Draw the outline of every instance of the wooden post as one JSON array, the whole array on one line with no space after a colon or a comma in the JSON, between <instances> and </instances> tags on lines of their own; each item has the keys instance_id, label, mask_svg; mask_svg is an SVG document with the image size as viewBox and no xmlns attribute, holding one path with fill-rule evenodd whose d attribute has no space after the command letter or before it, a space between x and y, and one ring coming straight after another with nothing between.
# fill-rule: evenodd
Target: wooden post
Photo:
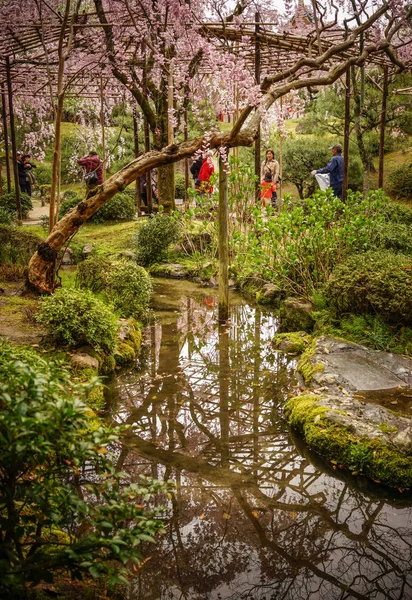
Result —
<instances>
[{"instance_id":1,"label":"wooden post","mask_svg":"<svg viewBox=\"0 0 412 600\"><path fill-rule=\"evenodd\" d=\"M105 127L104 104L104 89L103 78L101 75L100 80L100 121L102 137L102 150L103 172L103 180L107 179L106 178L106 158L105 135Z\"/></svg>"},{"instance_id":2,"label":"wooden post","mask_svg":"<svg viewBox=\"0 0 412 600\"><path fill-rule=\"evenodd\" d=\"M14 119L13 100L12 91L11 74L10 59L7 55L6 60L6 69L7 83L9 107L10 132L12 147L12 156L14 177L16 198L16 204L19 224L21 224L22 218L22 211L20 193L19 178L17 160L17 154L15 130Z\"/></svg>"},{"instance_id":3,"label":"wooden post","mask_svg":"<svg viewBox=\"0 0 412 600\"><path fill-rule=\"evenodd\" d=\"M261 161L260 157L261 151L261 128L259 123L257 134L255 141L255 175L258 178L256 182L255 191L255 197L256 203L260 203L260 171L261 167L260 163ZM260 42L258 38L260 31L260 27L259 23L260 19L260 15L257 11L255 14L255 79L256 85L260 85Z\"/></svg>"},{"instance_id":4,"label":"wooden post","mask_svg":"<svg viewBox=\"0 0 412 600\"><path fill-rule=\"evenodd\" d=\"M282 196L282 184L283 162L283 139L281 134L279 140L279 184L277 192L277 210L281 209L282 204L281 200ZM281 118L283 118L283 99L281 96L280 100L280 104Z\"/></svg>"},{"instance_id":5,"label":"wooden post","mask_svg":"<svg viewBox=\"0 0 412 600\"><path fill-rule=\"evenodd\" d=\"M378 185L379 189L383 187L384 170L384 154L385 136L386 114L387 107L388 85L388 66L383 66L384 74L383 86L382 101L382 106L380 128L380 135L379 158L379 164Z\"/></svg>"},{"instance_id":6,"label":"wooden post","mask_svg":"<svg viewBox=\"0 0 412 600\"><path fill-rule=\"evenodd\" d=\"M174 91L173 70L173 66L171 62L169 62L168 85L168 145L174 144L173 108L174 110ZM170 170L170 174L171 196L171 204L168 208L168 210L175 210L175 174L174 165L173 163L162 169L169 168Z\"/></svg>"},{"instance_id":7,"label":"wooden post","mask_svg":"<svg viewBox=\"0 0 412 600\"><path fill-rule=\"evenodd\" d=\"M346 82L345 105L344 139L344 171L343 176L342 195L342 199L345 203L347 199L348 181L349 148L350 122L350 97L351 93L350 74L350 68L348 68L346 72Z\"/></svg>"},{"instance_id":8,"label":"wooden post","mask_svg":"<svg viewBox=\"0 0 412 600\"><path fill-rule=\"evenodd\" d=\"M148 211L150 215L153 211L152 194L151 174L150 170L146 172L146 196ZM142 43L143 58L142 81L142 86L143 92L146 96L148 95L147 80L146 53L146 48L144 40ZM149 124L145 116L144 117L143 125L144 129L145 152L150 152L150 133Z\"/></svg>"},{"instance_id":9,"label":"wooden post","mask_svg":"<svg viewBox=\"0 0 412 600\"><path fill-rule=\"evenodd\" d=\"M188 141L188 100L189 100L188 96L189 92L187 85L185 90L184 111L184 116L183 114L184 122L184 141ZM189 180L190 180L189 169L189 163L187 158L185 158L184 163L185 187L184 201L187 208L189 199L188 194L188 189L190 185Z\"/></svg>"},{"instance_id":10,"label":"wooden post","mask_svg":"<svg viewBox=\"0 0 412 600\"><path fill-rule=\"evenodd\" d=\"M2 98L2 116L4 137L5 153L6 170L7 182L7 190L9 194L11 191L11 175L10 171L9 150L8 132L7 119L7 109L5 93L4 86L4 82L2 85L2 90L1 94Z\"/></svg>"},{"instance_id":11,"label":"wooden post","mask_svg":"<svg viewBox=\"0 0 412 600\"><path fill-rule=\"evenodd\" d=\"M219 263L218 286L219 290L218 311L218 317L220 322L227 321L228 317L229 298L228 283L229 252L228 235L228 191L226 167L219 152L219 207L218 211L219 225Z\"/></svg>"},{"instance_id":12,"label":"wooden post","mask_svg":"<svg viewBox=\"0 0 412 600\"><path fill-rule=\"evenodd\" d=\"M133 124L134 136L134 156L136 159L139 155L139 146L138 133L137 110L136 105L134 105L132 109ZM135 182L135 202L137 213L140 217L142 211L141 208L141 204L140 181L140 177L138 177Z\"/></svg>"}]
</instances>

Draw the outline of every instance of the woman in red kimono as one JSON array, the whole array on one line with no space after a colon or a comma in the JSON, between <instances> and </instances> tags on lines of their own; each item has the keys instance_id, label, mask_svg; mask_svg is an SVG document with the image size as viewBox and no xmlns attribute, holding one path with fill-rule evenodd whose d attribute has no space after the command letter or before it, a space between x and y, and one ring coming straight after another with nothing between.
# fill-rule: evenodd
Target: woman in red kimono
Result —
<instances>
[{"instance_id":1,"label":"woman in red kimono","mask_svg":"<svg viewBox=\"0 0 412 600\"><path fill-rule=\"evenodd\" d=\"M199 187L199 191L202 193L213 193L213 187L210 183L211 176L214 172L214 166L212 158L213 152L211 150L207 151L207 152L200 170L199 173L198 178L200 182Z\"/></svg>"}]
</instances>

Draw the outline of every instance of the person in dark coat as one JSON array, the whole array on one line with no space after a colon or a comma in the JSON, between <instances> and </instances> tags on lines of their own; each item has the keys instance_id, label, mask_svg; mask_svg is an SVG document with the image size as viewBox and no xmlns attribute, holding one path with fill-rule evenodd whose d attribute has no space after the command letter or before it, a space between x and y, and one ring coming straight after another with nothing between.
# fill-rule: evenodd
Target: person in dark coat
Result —
<instances>
[{"instance_id":1,"label":"person in dark coat","mask_svg":"<svg viewBox=\"0 0 412 600\"><path fill-rule=\"evenodd\" d=\"M103 182L103 164L96 151L91 151L89 154L81 158L77 161L79 165L85 168L86 175L92 172L95 172L97 176L97 180L95 185L101 185Z\"/></svg>"},{"instance_id":2,"label":"person in dark coat","mask_svg":"<svg viewBox=\"0 0 412 600\"><path fill-rule=\"evenodd\" d=\"M22 152L17 152L17 163L18 173L19 183L20 189L22 193L29 193L28 190L28 183L26 180L26 174L24 166L23 156Z\"/></svg>"},{"instance_id":3,"label":"person in dark coat","mask_svg":"<svg viewBox=\"0 0 412 600\"><path fill-rule=\"evenodd\" d=\"M36 180L33 171L36 167L30 160L31 156L30 154L24 154L22 157L23 166L25 177L26 188L26 192L30 197L32 194L32 186L36 185Z\"/></svg>"},{"instance_id":4,"label":"person in dark coat","mask_svg":"<svg viewBox=\"0 0 412 600\"><path fill-rule=\"evenodd\" d=\"M193 162L190 168L191 173L194 181L195 187L198 188L200 182L199 181L199 173L203 163L203 159L201 154Z\"/></svg>"},{"instance_id":5,"label":"person in dark coat","mask_svg":"<svg viewBox=\"0 0 412 600\"><path fill-rule=\"evenodd\" d=\"M329 148L332 152L332 157L328 164L324 168L312 171L311 173L313 176L318 173L323 174L329 173L330 177L330 185L336 197L342 199L343 176L344 166L344 159L342 155L342 145L338 143Z\"/></svg>"}]
</instances>

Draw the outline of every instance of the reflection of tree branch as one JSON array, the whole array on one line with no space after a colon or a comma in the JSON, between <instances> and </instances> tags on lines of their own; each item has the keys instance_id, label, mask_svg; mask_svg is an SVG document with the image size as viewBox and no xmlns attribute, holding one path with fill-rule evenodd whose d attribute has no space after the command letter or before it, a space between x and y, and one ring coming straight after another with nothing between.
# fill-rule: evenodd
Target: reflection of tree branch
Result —
<instances>
[{"instance_id":1,"label":"reflection of tree branch","mask_svg":"<svg viewBox=\"0 0 412 600\"><path fill-rule=\"evenodd\" d=\"M362 600L369 600L369 597L355 591L355 590L332 575L320 569L314 565L307 559L296 558L290 554L280 546L273 541L268 540L262 527L258 520L252 513L251 509L243 496L237 488L232 488L235 496L239 504L242 508L256 532L259 538L262 547L266 547L273 550L290 564L294 569L298 568L306 568L323 580L328 581L338 588L343 592L349 592L355 598Z\"/></svg>"}]
</instances>

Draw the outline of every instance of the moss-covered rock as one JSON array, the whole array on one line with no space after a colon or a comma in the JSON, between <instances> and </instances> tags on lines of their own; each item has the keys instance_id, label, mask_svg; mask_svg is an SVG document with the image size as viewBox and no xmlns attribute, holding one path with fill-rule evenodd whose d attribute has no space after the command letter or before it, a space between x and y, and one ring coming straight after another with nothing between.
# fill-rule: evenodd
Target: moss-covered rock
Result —
<instances>
[{"instance_id":1,"label":"moss-covered rock","mask_svg":"<svg viewBox=\"0 0 412 600\"><path fill-rule=\"evenodd\" d=\"M266 283L261 289L256 292L256 303L263 305L269 305L279 307L281 302L285 297L285 290L278 285L273 283Z\"/></svg>"},{"instance_id":2,"label":"moss-covered rock","mask_svg":"<svg viewBox=\"0 0 412 600\"><path fill-rule=\"evenodd\" d=\"M316 340L313 340L307 347L303 353L298 363L297 367L297 371L301 373L307 385L311 382L314 374L317 373L323 373L325 367L323 363L317 362L313 359L317 348L316 344Z\"/></svg>"},{"instance_id":3,"label":"moss-covered rock","mask_svg":"<svg viewBox=\"0 0 412 600\"><path fill-rule=\"evenodd\" d=\"M116 363L115 359L113 355L105 355L104 354L102 363L100 367L100 374L104 375L108 375L114 372L115 371Z\"/></svg>"},{"instance_id":4,"label":"moss-covered rock","mask_svg":"<svg viewBox=\"0 0 412 600\"><path fill-rule=\"evenodd\" d=\"M136 360L136 351L133 346L128 343L124 342L119 342L117 345L116 350L114 354L114 358L116 365L121 366L125 366L130 363Z\"/></svg>"},{"instance_id":5,"label":"moss-covered rock","mask_svg":"<svg viewBox=\"0 0 412 600\"><path fill-rule=\"evenodd\" d=\"M314 325L314 320L312 316L313 307L311 303L301 299L292 297L287 299L281 304L280 313L280 322L279 331L284 332L290 332L301 331L312 332Z\"/></svg>"},{"instance_id":6,"label":"moss-covered rock","mask_svg":"<svg viewBox=\"0 0 412 600\"><path fill-rule=\"evenodd\" d=\"M300 332L280 333L275 335L272 341L272 345L277 349L286 353L295 354L302 354L308 347L312 340L312 337L303 331L299 331Z\"/></svg>"},{"instance_id":7,"label":"moss-covered rock","mask_svg":"<svg viewBox=\"0 0 412 600\"><path fill-rule=\"evenodd\" d=\"M334 422L333 418L339 419L344 412L332 409L324 405L322 397L309 394L292 398L287 402L284 412L288 423L302 434L309 447L339 467L346 468L354 474L362 473L377 481L394 488L406 489L412 487L412 453L402 453L391 445L391 436L396 435L397 427L389 425L372 437L364 436L356 436L351 429Z\"/></svg>"}]
</instances>

